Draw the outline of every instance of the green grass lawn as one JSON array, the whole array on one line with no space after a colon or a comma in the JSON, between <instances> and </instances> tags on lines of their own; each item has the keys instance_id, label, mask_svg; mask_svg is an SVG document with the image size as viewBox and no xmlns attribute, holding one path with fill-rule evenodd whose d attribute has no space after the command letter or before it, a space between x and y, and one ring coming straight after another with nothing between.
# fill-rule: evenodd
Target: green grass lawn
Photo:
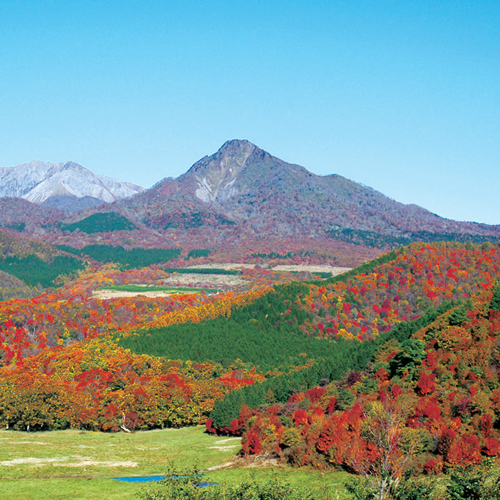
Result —
<instances>
[{"instance_id":1,"label":"green grass lawn","mask_svg":"<svg viewBox=\"0 0 500 500\"><path fill-rule=\"evenodd\" d=\"M183 429L140 432L134 434L85 432L75 430L31 433L8 431L0 431L0 498L16 500L69 499L95 500L108 499L134 500L138 491L148 485L112 481L113 477L120 477L165 474L170 463L180 471L189 471L196 463L201 470L227 463L236 455L240 448L240 439L211 436L204 432L204 427L192 427ZM306 468L297 469L279 466L266 468L242 467L205 472L204 481L238 484L253 477L258 481L267 481L275 470L279 478L288 481L293 485L317 492L329 490L331 499L343 497L343 481L349 477L344 473L331 472L323 473Z\"/></svg>"}]
</instances>

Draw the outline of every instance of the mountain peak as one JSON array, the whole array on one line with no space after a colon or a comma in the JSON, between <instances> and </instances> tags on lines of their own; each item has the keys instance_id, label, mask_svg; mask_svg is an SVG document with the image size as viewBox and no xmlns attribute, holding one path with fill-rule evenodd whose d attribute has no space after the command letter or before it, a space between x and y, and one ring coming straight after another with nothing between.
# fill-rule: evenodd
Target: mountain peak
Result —
<instances>
[{"instance_id":1,"label":"mountain peak","mask_svg":"<svg viewBox=\"0 0 500 500\"><path fill-rule=\"evenodd\" d=\"M249 164L255 156L271 156L247 140L241 140L235 139L226 142L217 152L210 156L206 156L192 166L187 173L180 177L186 179L193 179L197 185L195 194L198 199L206 203L223 202L239 193L240 189L235 185Z\"/></svg>"},{"instance_id":2,"label":"mountain peak","mask_svg":"<svg viewBox=\"0 0 500 500\"><path fill-rule=\"evenodd\" d=\"M33 161L29 163L10 168L0 169L0 197L17 197L26 199L34 203L58 205L50 202L51 198L63 197L76 199L89 198L94 199L94 205L110 202L133 195L143 190L141 187L96 174L75 162L69 161L62 163L51 163L39 161Z\"/></svg>"},{"instance_id":3,"label":"mountain peak","mask_svg":"<svg viewBox=\"0 0 500 500\"><path fill-rule=\"evenodd\" d=\"M220 167L224 164L224 165L238 170L245 165L249 157L256 153L266 153L247 140L241 140L235 139L225 142L218 151L212 155L201 160L194 165L200 167L200 163L206 158L211 160L209 164L210 168L214 168L216 164Z\"/></svg>"},{"instance_id":4,"label":"mountain peak","mask_svg":"<svg viewBox=\"0 0 500 500\"><path fill-rule=\"evenodd\" d=\"M233 139L233 140L226 141L216 153L237 153L243 151L252 151L258 149L256 145L247 140Z\"/></svg>"}]
</instances>

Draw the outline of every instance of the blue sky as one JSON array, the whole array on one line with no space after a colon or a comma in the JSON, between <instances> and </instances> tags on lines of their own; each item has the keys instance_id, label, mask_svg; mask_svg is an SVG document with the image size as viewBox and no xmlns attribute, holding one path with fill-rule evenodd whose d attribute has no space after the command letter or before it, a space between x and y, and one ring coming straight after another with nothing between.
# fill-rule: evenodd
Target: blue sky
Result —
<instances>
[{"instance_id":1,"label":"blue sky","mask_svg":"<svg viewBox=\"0 0 500 500\"><path fill-rule=\"evenodd\" d=\"M336 173L372 187L403 203L416 203L446 218L500 224L500 1L292 1L268 1L2 0L0 4L0 166L8 167L38 159L52 162L75 161L95 172L148 187L165 177L180 175L201 157L214 153L227 139L247 139L278 157L321 175Z\"/></svg>"}]
</instances>

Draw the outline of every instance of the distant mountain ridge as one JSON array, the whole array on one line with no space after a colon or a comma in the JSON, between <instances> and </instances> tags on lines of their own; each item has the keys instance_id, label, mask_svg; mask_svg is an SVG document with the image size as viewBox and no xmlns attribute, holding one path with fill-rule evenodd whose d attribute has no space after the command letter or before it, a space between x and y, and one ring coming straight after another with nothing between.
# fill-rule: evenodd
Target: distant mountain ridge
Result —
<instances>
[{"instance_id":1,"label":"distant mountain ridge","mask_svg":"<svg viewBox=\"0 0 500 500\"><path fill-rule=\"evenodd\" d=\"M73 211L89 208L100 204L113 202L141 192L144 188L132 184L96 174L74 162L56 163L35 161L13 167L0 169L0 197L13 197L22 198L35 203Z\"/></svg>"},{"instance_id":2,"label":"distant mountain ridge","mask_svg":"<svg viewBox=\"0 0 500 500\"><path fill-rule=\"evenodd\" d=\"M213 154L202 158L178 178L165 178L148 190L93 174L75 163L53 164L38 162L0 171L0 196L21 196L25 199L0 197L0 226L25 232L57 244L80 245L100 243L103 229L90 227L94 213L107 213L127 219L134 231L127 235L117 229L107 233L106 239L114 244L133 246L178 245L188 248L249 248L251 252L288 251L293 248L334 248L332 240L380 249L405 245L413 241L500 241L500 226L448 220L414 204L404 205L373 189L338 175L319 176L298 165L288 163L272 155L246 140L230 140ZM28 199L43 205L33 205Z\"/></svg>"}]
</instances>

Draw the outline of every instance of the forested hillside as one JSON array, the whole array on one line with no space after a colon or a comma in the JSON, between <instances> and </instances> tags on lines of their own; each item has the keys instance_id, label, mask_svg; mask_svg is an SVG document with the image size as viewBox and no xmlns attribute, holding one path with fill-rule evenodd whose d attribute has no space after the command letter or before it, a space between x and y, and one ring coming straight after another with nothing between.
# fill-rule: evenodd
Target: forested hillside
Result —
<instances>
[{"instance_id":1,"label":"forested hillside","mask_svg":"<svg viewBox=\"0 0 500 500\"><path fill-rule=\"evenodd\" d=\"M421 231L410 231L402 235L398 236L359 229L345 228L337 228L326 232L332 239L352 243L356 245L364 245L369 247L385 249L390 248L396 248L407 245L414 242L424 242L428 243L443 242L457 242L464 243L469 242L479 244L486 242L496 242L500 240L500 236L475 234L469 233L456 233Z\"/></svg>"},{"instance_id":2,"label":"forested hillside","mask_svg":"<svg viewBox=\"0 0 500 500\"><path fill-rule=\"evenodd\" d=\"M33 431L73 427L92 430L117 431L124 427L128 429L140 429L174 427L204 423L215 402L227 392L261 379L255 372L245 372L237 365L226 367L207 363L196 365L171 362L148 356L138 356L118 347L108 339L99 338L89 340L63 348L46 349L36 356L27 359L13 370L0 370L0 422L3 427Z\"/></svg>"},{"instance_id":3,"label":"forested hillside","mask_svg":"<svg viewBox=\"0 0 500 500\"><path fill-rule=\"evenodd\" d=\"M78 248L104 244L124 248L182 248L186 254L195 249L204 248L211 252L211 261L240 262L255 254L315 253L315 263L335 263L341 266L355 266L388 250L420 241L431 243L442 241L480 244L486 241L497 242L500 238L500 226L447 220L419 206L399 203L368 187L338 175L317 176L298 165L280 160L247 141L234 140L226 142L214 155L204 157L177 179L165 178L151 188L132 197L74 213L42 207L16 198L1 199L0 225L50 243Z\"/></svg>"},{"instance_id":4,"label":"forested hillside","mask_svg":"<svg viewBox=\"0 0 500 500\"><path fill-rule=\"evenodd\" d=\"M217 402L206 427L212 432L227 433L237 432L235 425L242 411L245 412L247 407L254 408L273 403L286 403L290 397L298 392L313 388L319 385L323 386L333 380L340 380L351 371L362 372L367 366L380 346L392 339L398 342L402 342L410 338L415 332L431 323L442 313L456 307L457 303L445 301L438 309L431 308L421 317L413 321L400 323L392 330L371 341L362 343L339 339L335 349L321 357L317 358L315 363L291 374L287 373L277 373L275 377L264 382L254 387L244 389ZM351 394L344 392L338 397L352 403Z\"/></svg>"},{"instance_id":5,"label":"forested hillside","mask_svg":"<svg viewBox=\"0 0 500 500\"><path fill-rule=\"evenodd\" d=\"M255 454L268 451L295 465L312 464L319 467L334 465L363 474L368 470L383 472L381 461L385 461L385 472L395 479L411 468L433 474L452 467L477 464L485 457L494 457L500 453L500 385L497 372L500 365L498 346L500 331L500 285L494 289L479 293L464 303L435 318L429 317L425 325L409 336L413 327L404 334L389 335L374 349L366 366L355 369L353 365L332 383L325 380L308 390L292 394L286 400L278 399L270 387L264 401L242 407L238 416L222 430L227 433L242 434L244 453ZM207 425L213 432L216 418L224 424L220 403Z\"/></svg>"},{"instance_id":6,"label":"forested hillside","mask_svg":"<svg viewBox=\"0 0 500 500\"><path fill-rule=\"evenodd\" d=\"M136 225L119 213L111 212L93 214L85 218L71 224L61 226L61 231L68 231L72 232L78 230L85 233L103 233L119 231L129 231L138 229Z\"/></svg>"},{"instance_id":7,"label":"forested hillside","mask_svg":"<svg viewBox=\"0 0 500 500\"><path fill-rule=\"evenodd\" d=\"M417 205L405 205L387 197L375 190L338 175L317 176L301 166L285 162L245 140L229 140L213 155L203 157L180 177L163 179L150 189L116 204L123 213L127 213L136 223L161 230L205 230L205 238L211 233L228 242L240 237L251 238L264 235L268 238L285 238L289 235L301 238L305 235L311 242L328 235L357 243L362 235L402 238L399 243L411 243L420 231L438 238L443 234L447 237L454 233L465 238L478 236L488 238L500 238L500 227L446 220ZM350 231L359 231L356 239ZM364 244L369 243L371 238L365 238Z\"/></svg>"},{"instance_id":8,"label":"forested hillside","mask_svg":"<svg viewBox=\"0 0 500 500\"><path fill-rule=\"evenodd\" d=\"M219 360L225 351L227 358L239 358L268 367L276 356L281 364L288 356L297 356L303 348L308 355L322 348L318 342L305 343L304 336L323 338L323 349L329 349L326 339L373 340L399 323L417 318L430 307L437 307L444 301L456 301L466 299L479 291L492 286L500 268L500 247L489 244L483 246L443 243L435 245L416 244L389 253L349 272L323 281L279 286L246 308L233 311L230 318L219 318L207 323L191 325L187 324L149 330L121 340L121 344L137 352L184 359L197 359L201 356ZM291 349L281 348L281 343L288 344Z\"/></svg>"},{"instance_id":9,"label":"forested hillside","mask_svg":"<svg viewBox=\"0 0 500 500\"><path fill-rule=\"evenodd\" d=\"M140 268L167 262L178 257L181 253L181 249L177 248L170 248L166 249L160 248L136 248L126 249L121 246L99 245L90 245L79 249L63 245L58 246L58 248L65 251L82 257L87 256L97 261L105 263L111 262L122 265L128 268Z\"/></svg>"},{"instance_id":10,"label":"forested hillside","mask_svg":"<svg viewBox=\"0 0 500 500\"><path fill-rule=\"evenodd\" d=\"M55 286L57 278L62 275L71 275L84 268L85 264L81 260L67 255L51 245L12 234L0 229L0 270L15 277L29 287L41 289ZM25 288L19 297L32 295ZM10 294L5 294L6 299Z\"/></svg>"},{"instance_id":11,"label":"forested hillside","mask_svg":"<svg viewBox=\"0 0 500 500\"><path fill-rule=\"evenodd\" d=\"M35 287L28 286L27 284L14 276L3 271L0 271L0 301L4 301L14 299L19 299L30 298L40 294L41 290Z\"/></svg>"}]
</instances>

